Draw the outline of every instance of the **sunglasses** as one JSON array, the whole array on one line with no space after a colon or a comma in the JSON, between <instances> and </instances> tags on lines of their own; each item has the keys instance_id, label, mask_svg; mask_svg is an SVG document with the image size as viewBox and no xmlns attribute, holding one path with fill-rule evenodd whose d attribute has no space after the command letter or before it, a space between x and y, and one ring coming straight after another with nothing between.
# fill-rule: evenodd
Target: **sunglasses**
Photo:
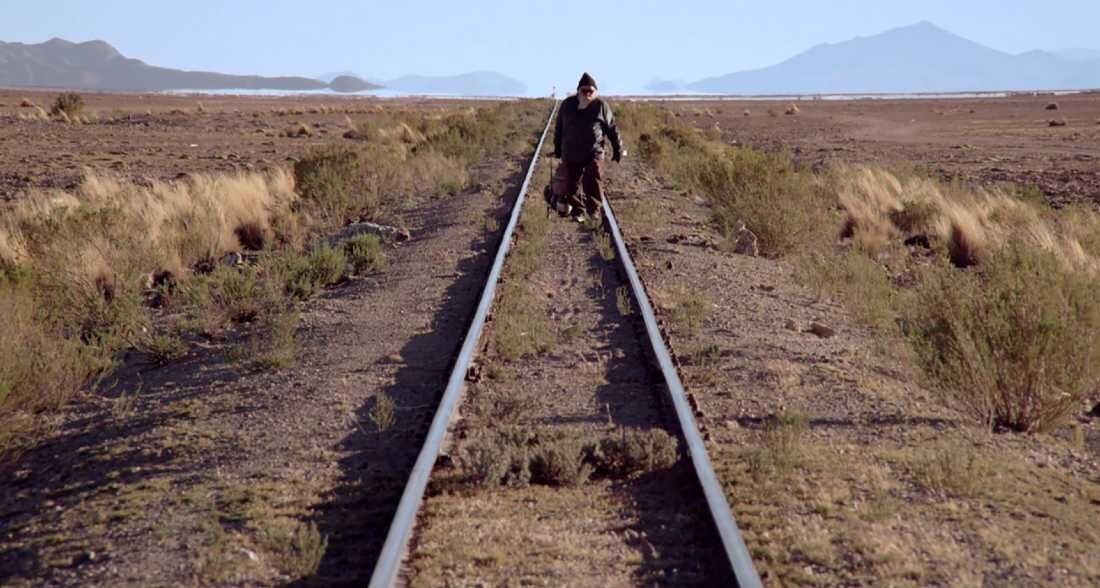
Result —
<instances>
[{"instance_id":1,"label":"sunglasses","mask_svg":"<svg viewBox=\"0 0 1100 588\"><path fill-rule=\"evenodd\" d=\"M583 87L579 89L579 93L587 95L592 95L596 92L595 88L587 87Z\"/></svg>"}]
</instances>

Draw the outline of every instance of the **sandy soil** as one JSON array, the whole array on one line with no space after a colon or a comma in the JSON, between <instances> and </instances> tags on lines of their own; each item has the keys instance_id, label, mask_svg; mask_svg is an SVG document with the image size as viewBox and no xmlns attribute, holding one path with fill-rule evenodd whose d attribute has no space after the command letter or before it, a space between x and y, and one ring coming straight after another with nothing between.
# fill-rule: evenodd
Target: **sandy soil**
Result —
<instances>
[{"instance_id":1,"label":"sandy soil","mask_svg":"<svg viewBox=\"0 0 1100 588\"><path fill-rule=\"evenodd\" d=\"M1008 182L1040 188L1056 205L1074 202L1100 203L1100 93L1060 96L1047 95L981 99L798 101L798 115L784 115L791 102L744 101L662 103L689 123L706 130L718 124L723 140L770 150L789 150L797 160L817 167L832 161L883 165L903 170L921 169L944 177L990 184ZM1051 127L1051 120L1066 121L1066 127ZM1059 110L1045 109L1054 102Z\"/></svg>"},{"instance_id":2,"label":"sandy soil","mask_svg":"<svg viewBox=\"0 0 1100 588\"><path fill-rule=\"evenodd\" d=\"M261 170L281 165L314 147L338 140L347 129L347 118L395 107L432 110L456 107L454 101L409 99L393 100L331 96L259 97L230 97L154 94L85 94L87 124L70 124L48 120L23 120L35 109L20 106L25 99L48 111L58 93L0 90L0 201L10 200L29 188L74 188L86 170L114 173L132 179L171 179L183 174ZM305 125L312 131L309 137L286 137L286 131Z\"/></svg>"}]
</instances>

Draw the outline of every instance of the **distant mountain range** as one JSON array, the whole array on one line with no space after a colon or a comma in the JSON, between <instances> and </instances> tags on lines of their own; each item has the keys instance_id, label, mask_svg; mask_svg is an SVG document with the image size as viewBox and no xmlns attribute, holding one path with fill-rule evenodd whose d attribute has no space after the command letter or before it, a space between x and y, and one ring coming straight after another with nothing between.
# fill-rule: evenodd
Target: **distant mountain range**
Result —
<instances>
[{"instance_id":1,"label":"distant mountain range","mask_svg":"<svg viewBox=\"0 0 1100 588\"><path fill-rule=\"evenodd\" d=\"M387 81L383 84L389 89L412 94L437 94L479 96L517 96L526 94L526 87L522 82L495 72L481 71L451 76L422 76L410 75Z\"/></svg>"},{"instance_id":2,"label":"distant mountain range","mask_svg":"<svg viewBox=\"0 0 1100 588\"><path fill-rule=\"evenodd\" d=\"M0 86L13 87L42 87L99 90L159 91L166 90L265 89L295 91L324 89L330 87L338 91L360 91L379 87L357 78L345 76L335 78L332 84L304 77L271 77L232 75L209 72L179 70L150 66L139 60L125 57L109 44L102 41L75 43L56 38L40 44L6 43L0 41Z\"/></svg>"},{"instance_id":3,"label":"distant mountain range","mask_svg":"<svg viewBox=\"0 0 1100 588\"><path fill-rule=\"evenodd\" d=\"M1033 51L1015 55L991 49L944 30L929 22L922 22L915 25L893 29L877 35L834 44L822 44L774 66L704 79L669 90L667 81L649 85L650 91L668 91L756 95L779 94L890 93L1081 89L1100 88L1100 52L1079 49L1056 52Z\"/></svg>"},{"instance_id":4,"label":"distant mountain range","mask_svg":"<svg viewBox=\"0 0 1100 588\"><path fill-rule=\"evenodd\" d=\"M1100 60L1100 49L1092 49L1075 48L1071 49L1064 49L1053 51L1053 53L1066 59L1077 61L1081 61Z\"/></svg>"},{"instance_id":5,"label":"distant mountain range","mask_svg":"<svg viewBox=\"0 0 1100 588\"><path fill-rule=\"evenodd\" d=\"M362 76L350 71L325 73L317 78L328 83L338 76L356 76L390 90L412 94L456 95L473 96L518 96L526 94L526 86L521 82L499 73L486 71L472 72L450 76L429 76L409 75L387 81Z\"/></svg>"}]
</instances>

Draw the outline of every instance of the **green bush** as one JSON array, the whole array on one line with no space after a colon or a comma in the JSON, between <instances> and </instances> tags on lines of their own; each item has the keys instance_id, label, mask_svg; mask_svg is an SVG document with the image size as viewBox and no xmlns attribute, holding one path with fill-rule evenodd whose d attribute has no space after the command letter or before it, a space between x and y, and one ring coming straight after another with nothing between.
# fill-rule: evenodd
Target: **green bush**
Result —
<instances>
[{"instance_id":1,"label":"green bush","mask_svg":"<svg viewBox=\"0 0 1100 588\"><path fill-rule=\"evenodd\" d=\"M981 273L945 268L933 269L923 279L906 314L906 333L924 370L949 404L996 428L1027 432L1046 431L1056 426L1080 409L1085 398L1100 386L1100 303L1096 295L1100 280L1088 273L1069 270L1054 253L1013 242L990 259Z\"/></svg>"}]
</instances>

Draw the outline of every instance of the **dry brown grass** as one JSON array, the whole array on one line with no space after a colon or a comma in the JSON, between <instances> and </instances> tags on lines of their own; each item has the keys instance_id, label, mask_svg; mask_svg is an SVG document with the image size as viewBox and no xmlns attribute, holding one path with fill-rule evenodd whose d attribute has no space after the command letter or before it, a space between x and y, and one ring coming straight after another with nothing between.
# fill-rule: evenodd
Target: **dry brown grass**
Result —
<instances>
[{"instance_id":1,"label":"dry brown grass","mask_svg":"<svg viewBox=\"0 0 1100 588\"><path fill-rule=\"evenodd\" d=\"M865 251L873 255L900 239L922 234L945 248L954 264L959 267L977 265L1010 240L1017 240L1056 253L1068 267L1091 271L1099 267L1095 255L1082 246L1082 241L1093 241L1100 221L1096 216L1079 212L1072 223L1063 222L1029 198L1024 198L1017 192L996 188L964 188L921 177L901 178L885 170L861 167L841 167L832 171L831 180L846 218L843 236L850 237Z\"/></svg>"},{"instance_id":2,"label":"dry brown grass","mask_svg":"<svg viewBox=\"0 0 1100 588\"><path fill-rule=\"evenodd\" d=\"M225 252L243 249L237 230L246 225L277 233L277 238L292 242L301 240L300 229L287 219L297 198L292 177L284 171L278 170L266 175L250 174L216 176L197 175L180 182L154 182L149 185L137 185L109 176L89 174L74 193L56 191L33 193L0 216L0 262L14 264L32 263L48 255L63 255L72 270L83 274L90 280L121 265L118 258L133 255L134 245L161 261L160 267L145 270L166 269L178 273L202 261L219 258Z\"/></svg>"}]
</instances>

